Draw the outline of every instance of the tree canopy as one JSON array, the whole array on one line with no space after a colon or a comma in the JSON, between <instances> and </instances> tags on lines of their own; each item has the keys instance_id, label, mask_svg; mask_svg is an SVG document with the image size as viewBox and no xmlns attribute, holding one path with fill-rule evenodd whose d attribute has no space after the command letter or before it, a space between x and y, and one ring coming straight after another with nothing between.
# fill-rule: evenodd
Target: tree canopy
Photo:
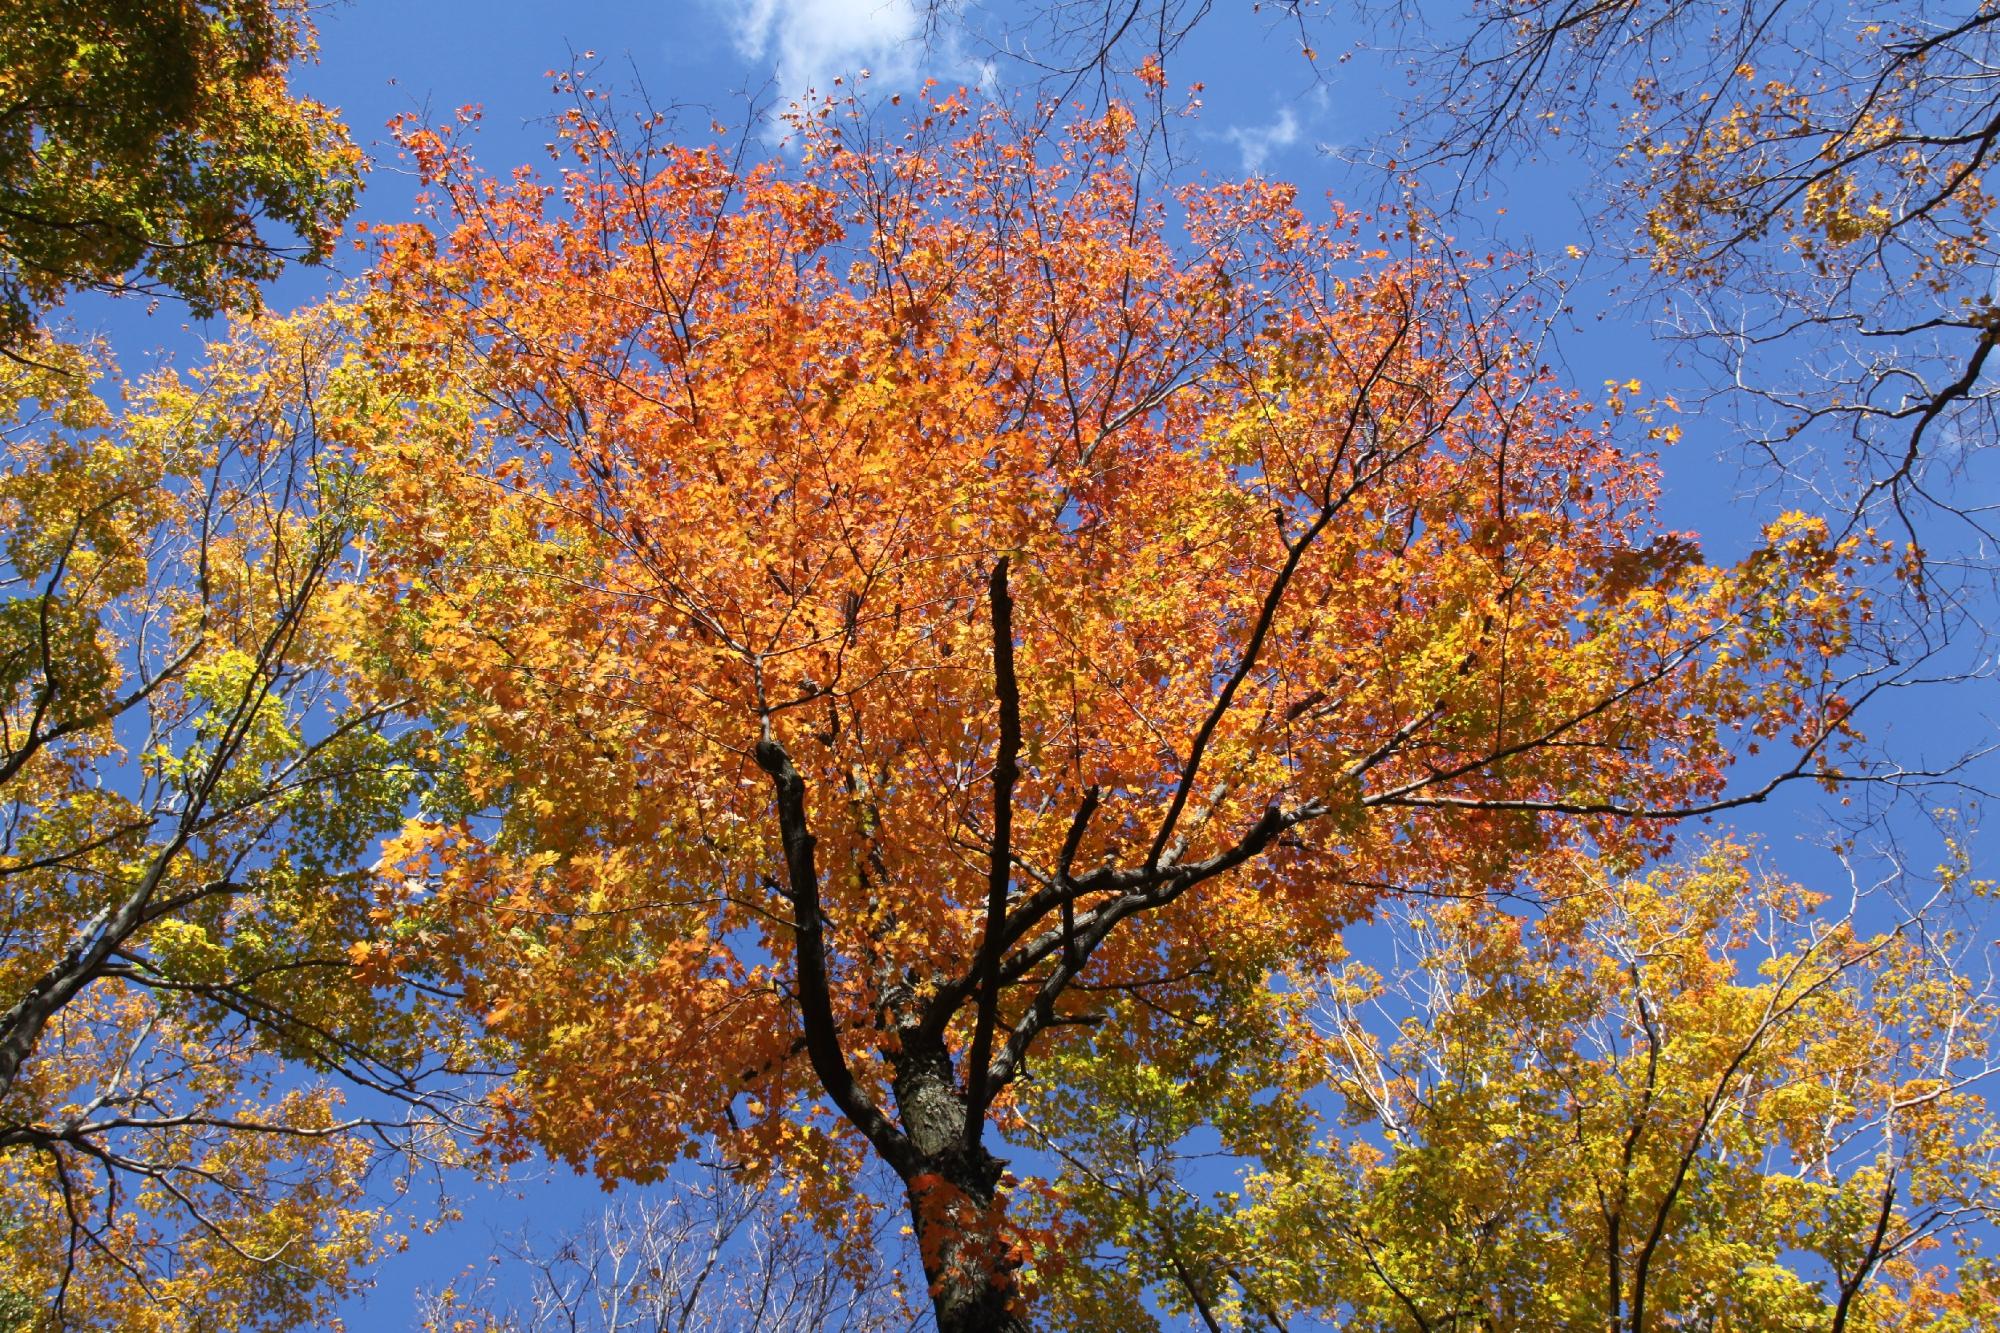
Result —
<instances>
[{"instance_id":1,"label":"tree canopy","mask_svg":"<svg viewBox=\"0 0 2000 1333\"><path fill-rule=\"evenodd\" d=\"M1999 1294L1977 1235L1994 1193L1993 1117L1979 1086L1992 1072L1995 995L1970 938L1925 903L1886 904L1882 885L1837 898L1809 892L1759 867L1743 846L1723 842L1664 869L1619 880L1592 868L1534 918L1470 900L1388 909L1385 945L1265 995L1239 995L1228 1023L1201 1024L1169 1058L1135 1064L1113 1042L1064 1053L1064 1077L1031 1088L1022 1118L1064 1162L1049 1219L1072 1253L1117 1248L1138 1262L1066 1264L1052 1281L1050 1327L1156 1329L1143 1297L1216 1326L1255 1327L1314 1318L1357 1329L1650 1328L1978 1329L1992 1323ZM1243 1170L1220 1189L1206 1182L1189 1134L1207 1124ZM1326 1085L1331 1109L1315 1112L1309 1090Z\"/></svg>"},{"instance_id":2,"label":"tree canopy","mask_svg":"<svg viewBox=\"0 0 2000 1333\"><path fill-rule=\"evenodd\" d=\"M320 261L355 204L362 159L334 112L287 90L287 68L313 50L302 0L104 0L81 6L64 0L7 0L0 8L0 349L17 352L45 313L76 289L172 294L204 316L255 308L258 284L276 275L287 255L285 240L267 235L267 224L290 231L298 258Z\"/></svg>"},{"instance_id":3,"label":"tree canopy","mask_svg":"<svg viewBox=\"0 0 2000 1333\"><path fill-rule=\"evenodd\" d=\"M0 1254L7 1256L0 1310L44 1308L53 1327L114 1329L291 1328L323 1317L381 1253L393 1215L368 1179L390 1149L408 1161L452 1154L435 1136L449 1110L452 1024L424 993L358 973L348 947L374 934L376 840L398 826L421 771L417 734L391 726L397 701L354 690L341 597L366 492L343 443L365 428L371 391L328 358L339 334L323 318L271 323L216 351L203 374L129 385L129 407L116 413L89 386L102 370L77 349L38 344L0 384L0 541L9 593L0 607L0 998Z\"/></svg>"},{"instance_id":4,"label":"tree canopy","mask_svg":"<svg viewBox=\"0 0 2000 1333\"><path fill-rule=\"evenodd\" d=\"M386 480L376 571L381 668L453 734L457 811L440 804L392 852L415 896L404 966L433 968L516 1048L521 1070L502 1103L507 1134L618 1179L653 1180L703 1141L800 1176L809 1205L849 1210L860 1154L874 1153L901 1179L943 1329L1017 1326L1026 1294L1014 1276L1029 1251L986 1129L1037 1063L1087 1027L1144 1051L1242 979L1334 957L1343 928L1383 899L1423 890L1477 896L1568 874L1580 856L1630 865L1665 847L1672 817L1727 808L1798 776L1831 776L1870 670L1858 651L1870 612L1849 581L1876 549L1792 515L1741 565L1717 568L1651 518L1656 471L1603 416L1550 380L1466 262L1342 212L1311 222L1281 184L1220 184L1159 201L1139 190L1124 111L1053 134L941 97L907 139L875 144L833 111L802 124L803 164L744 167L576 112L563 131L575 164L558 183L487 181L450 137L415 128L407 142L452 208L443 234L407 228L387 240L369 337L403 391L485 404L467 419L429 409L366 464ZM1727 785L1740 746L1760 738L1785 756L1739 790Z\"/></svg>"},{"instance_id":5,"label":"tree canopy","mask_svg":"<svg viewBox=\"0 0 2000 1333\"><path fill-rule=\"evenodd\" d=\"M1349 198L1406 195L1463 233L1522 239L1480 208L1550 161L1585 169L1574 186L1581 217L1561 220L1543 246L1574 261L1562 281L1584 272L1582 319L1623 308L1652 322L1708 422L1730 423L1743 453L1788 498L1895 532L1930 560L1934 595L1957 589L1967 563L1990 592L1993 410L1986 368L1994 342L1992 194L1987 185L2000 117L1994 70L2000 13L1992 4L1909 0L1860 7L1756 0L1723 8L1682 0L1479 0L1418 7L1277 0L1228 5L1169 0L1057 0L1025 11L924 2L938 32L1000 25L987 43L993 57L1068 90L1122 96L1133 67L1190 64L1197 34L1260 20L1306 69L1332 70L1358 52L1374 56L1392 121L1344 148L1341 192Z\"/></svg>"}]
</instances>

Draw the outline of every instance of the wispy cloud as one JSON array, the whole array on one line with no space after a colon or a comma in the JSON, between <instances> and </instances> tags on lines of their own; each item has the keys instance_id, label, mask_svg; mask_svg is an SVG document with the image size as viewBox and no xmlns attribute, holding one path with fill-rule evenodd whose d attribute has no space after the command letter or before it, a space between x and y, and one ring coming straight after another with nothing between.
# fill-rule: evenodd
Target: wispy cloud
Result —
<instances>
[{"instance_id":1,"label":"wispy cloud","mask_svg":"<svg viewBox=\"0 0 2000 1333\"><path fill-rule=\"evenodd\" d=\"M851 77L866 68L880 84L903 85L914 81L921 44L922 17L916 0L749 0L717 7L725 14L738 50L748 59L772 62L779 95L789 102L810 92L827 93L836 77Z\"/></svg>"},{"instance_id":2,"label":"wispy cloud","mask_svg":"<svg viewBox=\"0 0 2000 1333\"><path fill-rule=\"evenodd\" d=\"M1244 172L1250 175L1259 175L1274 152L1295 145L1301 135L1297 117L1291 108L1281 108L1275 120L1260 126L1234 126L1225 131L1224 137L1236 145L1239 151Z\"/></svg>"},{"instance_id":3,"label":"wispy cloud","mask_svg":"<svg viewBox=\"0 0 2000 1333\"><path fill-rule=\"evenodd\" d=\"M1300 144L1310 124L1324 121L1331 101L1326 86L1322 84L1314 86L1301 100L1280 107L1272 120L1260 125L1236 125L1223 131L1221 138L1235 145L1240 155L1242 170L1248 175L1260 175L1276 154ZM1301 109L1306 113L1303 121L1299 113Z\"/></svg>"}]
</instances>

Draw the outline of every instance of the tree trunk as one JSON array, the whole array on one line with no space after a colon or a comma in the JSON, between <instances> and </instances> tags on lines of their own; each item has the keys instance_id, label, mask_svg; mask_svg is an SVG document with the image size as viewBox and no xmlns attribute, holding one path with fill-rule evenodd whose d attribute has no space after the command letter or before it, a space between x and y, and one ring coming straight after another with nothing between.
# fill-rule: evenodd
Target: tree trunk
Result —
<instances>
[{"instance_id":1,"label":"tree trunk","mask_svg":"<svg viewBox=\"0 0 2000 1333\"><path fill-rule=\"evenodd\" d=\"M913 1049L907 1045L896 1060L895 1093L902 1123L923 1165L906 1180L906 1194L940 1333L1029 1333L1013 1274L1018 1264L1007 1236L1000 1183L1004 1163L981 1148L966 1146L966 1100L954 1077L949 1056L941 1047Z\"/></svg>"},{"instance_id":2,"label":"tree trunk","mask_svg":"<svg viewBox=\"0 0 2000 1333\"><path fill-rule=\"evenodd\" d=\"M907 1187L907 1196L922 1255L939 1333L1029 1333L1013 1275L1014 1263L1005 1238L1003 1205L996 1188L979 1191L977 1182L954 1181L942 1171L915 1176Z\"/></svg>"}]
</instances>

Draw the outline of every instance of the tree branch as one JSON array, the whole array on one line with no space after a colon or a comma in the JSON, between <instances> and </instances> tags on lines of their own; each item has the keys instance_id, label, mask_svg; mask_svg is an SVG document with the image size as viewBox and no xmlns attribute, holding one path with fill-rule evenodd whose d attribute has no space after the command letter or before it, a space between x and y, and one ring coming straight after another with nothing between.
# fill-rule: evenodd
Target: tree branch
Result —
<instances>
[{"instance_id":1,"label":"tree branch","mask_svg":"<svg viewBox=\"0 0 2000 1333\"><path fill-rule=\"evenodd\" d=\"M814 860L815 840L808 827L804 782L783 746L769 732L768 715L765 720L766 735L757 742L753 755L758 765L771 778L775 794L790 897L794 905L794 937L799 1003L808 1056L819 1082L839 1108L904 1178L921 1167L910 1141L890 1122L856 1082L841 1047L832 1010L820 892Z\"/></svg>"},{"instance_id":2,"label":"tree branch","mask_svg":"<svg viewBox=\"0 0 2000 1333\"><path fill-rule=\"evenodd\" d=\"M967 1066L968 1091L965 1134L967 1151L977 1148L982 1134L989 1089L988 1067L999 992L999 968L1011 874L1011 848L1014 788L1019 776L1018 758L1021 745L1020 700L1014 657L1011 595L1008 588L1009 559L1003 555L994 567L989 581L995 686L1000 715L999 749L992 776L993 812L987 908L978 967L980 982L973 1039Z\"/></svg>"}]
</instances>

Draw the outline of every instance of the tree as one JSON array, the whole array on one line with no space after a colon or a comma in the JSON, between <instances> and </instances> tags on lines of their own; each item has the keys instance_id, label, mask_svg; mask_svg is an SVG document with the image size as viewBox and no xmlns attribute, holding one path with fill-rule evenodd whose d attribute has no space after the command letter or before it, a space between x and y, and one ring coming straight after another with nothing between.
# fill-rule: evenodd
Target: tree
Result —
<instances>
[{"instance_id":1,"label":"tree","mask_svg":"<svg viewBox=\"0 0 2000 1333\"><path fill-rule=\"evenodd\" d=\"M773 1184L751 1185L727 1165L714 1165L668 1192L608 1209L594 1224L539 1248L531 1241L503 1247L491 1257L496 1275L469 1274L424 1297L420 1317L424 1333L673 1333L679 1330L742 1330L746 1333L815 1333L828 1327L878 1333L921 1328L898 1272L885 1266L895 1247L890 1237L877 1234L857 1238L867 1254L830 1254L794 1212L784 1191ZM494 1289L523 1272L530 1275L525 1299L510 1304Z\"/></svg>"},{"instance_id":2,"label":"tree","mask_svg":"<svg viewBox=\"0 0 2000 1333\"><path fill-rule=\"evenodd\" d=\"M1995 337L1991 196L1983 185L2000 131L2000 93L1991 73L2000 13L1991 3L1949 7L1920 1L1841 12L1774 2L1735 7L1726 15L1675 0L1507 2L1478 5L1415 90L1405 160L1469 169L1473 180L1560 138L1601 170L1610 252L1646 268L1674 332L1712 365L1717 405L1743 423L1750 445L1797 483L1921 546L1986 538L1985 471L1995 424L1983 374Z\"/></svg>"},{"instance_id":3,"label":"tree","mask_svg":"<svg viewBox=\"0 0 2000 1333\"><path fill-rule=\"evenodd\" d=\"M1989 172L2000 137L1999 6L1918 1L1846 7L1755 0L1726 9L1682 0L1470 0L1460 7L1355 5L1352 22L1335 31L1334 6L1303 0L1224 6L1181 0L1053 0L1004 45L1045 75L1115 91L1130 68L1173 56L1203 24L1263 18L1312 61L1323 47L1349 42L1389 55L1408 84L1398 127L1366 148L1385 176L1344 186L1348 193L1409 192L1462 227L1481 228L1460 209L1539 158L1585 163L1593 208L1568 251L1604 281L1592 303L1632 302L1661 324L1680 361L1698 369L1706 407L1738 426L1747 456L1801 502L1898 532L1947 592L1962 561L1988 579L1994 409L1986 368L1997 337Z\"/></svg>"},{"instance_id":4,"label":"tree","mask_svg":"<svg viewBox=\"0 0 2000 1333\"><path fill-rule=\"evenodd\" d=\"M1152 1328L1135 1295L1150 1280L1171 1307L1200 1313L1209 1328L1272 1326L1315 1315L1355 1329L1777 1327L1827 1329L1972 1329L1991 1325L2000 1291L1980 1237L2000 1190L1993 1115L1980 1089L1995 1070L1996 995L1977 950L1953 923L1964 881L1914 904L1884 903L1881 885L1834 901L1757 870L1742 846L1720 841L1681 864L1618 880L1587 864L1537 924L1463 900L1398 912L1388 968L1349 962L1266 998L1257 1041L1212 1026L1200 1059L1135 1071L1115 1050L1079 1050L1045 1098L1037 1087L1021 1109L1069 1162L1059 1187L1074 1252L1115 1245L1144 1256L1126 1271L1071 1264L1050 1293L1064 1328ZM1207 1114L1218 1116L1227 1149L1251 1163L1234 1190L1203 1191L1182 1139ZM1292 1089L1324 1082L1336 1096L1322 1137Z\"/></svg>"},{"instance_id":5,"label":"tree","mask_svg":"<svg viewBox=\"0 0 2000 1333\"><path fill-rule=\"evenodd\" d=\"M449 210L442 235L414 226L389 237L370 310L372 355L421 417L366 459L382 486L373 653L450 734L455 783L390 852L410 892L396 960L457 990L520 1060L494 1132L618 1179L650 1180L706 1142L754 1169L781 1162L820 1215L851 1211L864 1153L899 1179L943 1330L1022 1327L1024 1246L986 1130L1038 1059L1114 1015L1134 1057L1177 1039L1166 1016L1220 1001L1225 982L1322 957L1385 894L1498 889L1581 850L1627 862L1664 847L1670 818L1760 799L1788 779L1834 776L1853 710L1885 679L1859 657L1869 612L1846 582L1873 549L1793 515L1742 565L1719 569L1649 518L1655 471L1601 415L1551 383L1466 260L1424 246L1397 260L1349 213L1314 224L1271 182L1192 189L1174 209L1136 189L1124 111L1049 136L943 97L890 144L830 111L799 126L800 167L747 166L576 111L565 125L562 181L483 179L454 138L412 127L406 142ZM1746 742L1784 756L1735 792L1725 773ZM487 405L464 421L427 406L442 392Z\"/></svg>"},{"instance_id":6,"label":"tree","mask_svg":"<svg viewBox=\"0 0 2000 1333\"><path fill-rule=\"evenodd\" d=\"M312 51L313 34L301 0L105 0L82 7L64 0L7 0L0 8L0 351L17 353L44 313L75 289L172 294L203 316L254 309L257 284L277 275L287 252L261 229L268 222L291 232L306 262L323 260L356 201L362 158L333 111L287 91L286 70Z\"/></svg>"},{"instance_id":7,"label":"tree","mask_svg":"<svg viewBox=\"0 0 2000 1333\"><path fill-rule=\"evenodd\" d=\"M367 383L329 357L339 332L323 318L270 323L217 350L202 373L127 387L131 407L117 415L85 388L107 368L78 349L40 343L5 373L0 518L7 586L0 627L0 1205L8 1326L125 1329L294 1328L322 1317L333 1299L361 1284L393 1217L370 1175L393 1154L416 1166L448 1109L451 1021L423 992L360 972L347 951L375 931L371 854L379 835L398 824L421 771L418 733L395 734L393 700L348 691L341 592L367 494L348 453L369 427Z\"/></svg>"}]
</instances>

